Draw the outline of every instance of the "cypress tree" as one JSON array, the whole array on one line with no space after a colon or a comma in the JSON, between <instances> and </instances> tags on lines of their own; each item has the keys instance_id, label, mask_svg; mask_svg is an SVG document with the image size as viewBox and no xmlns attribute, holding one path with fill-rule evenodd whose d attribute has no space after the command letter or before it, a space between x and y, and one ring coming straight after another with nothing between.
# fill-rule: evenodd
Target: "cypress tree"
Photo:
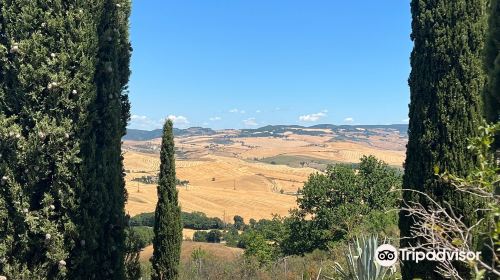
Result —
<instances>
[{"instance_id":1,"label":"cypress tree","mask_svg":"<svg viewBox=\"0 0 500 280\"><path fill-rule=\"evenodd\" d=\"M491 0L490 6L489 29L486 46L485 67L488 74L488 85L485 91L485 113L486 119L490 122L495 122L499 121L500 105L500 30L500 2L497 0ZM498 137L495 142L499 142ZM498 147L498 143L494 146Z\"/></svg>"},{"instance_id":2,"label":"cypress tree","mask_svg":"<svg viewBox=\"0 0 500 280\"><path fill-rule=\"evenodd\" d=\"M79 152L83 132L88 116L87 109L93 101L95 94L93 79L95 69L96 31L92 12L88 12L93 6L86 1L72 1L54 0L49 3L23 0L0 0L0 195L0 274L10 279L66 279L73 263L70 254L80 239L73 217L77 211L79 202L76 192L81 186L81 156Z\"/></svg>"},{"instance_id":3,"label":"cypress tree","mask_svg":"<svg viewBox=\"0 0 500 280\"><path fill-rule=\"evenodd\" d=\"M128 20L131 2L112 0L77 1L55 0L49 2L21 0L0 0L0 274L11 279L124 279L124 234L125 224L124 205L126 198L121 150L121 141L129 116L129 107L126 86L129 76L130 43L128 37Z\"/></svg>"},{"instance_id":4,"label":"cypress tree","mask_svg":"<svg viewBox=\"0 0 500 280\"><path fill-rule=\"evenodd\" d=\"M154 250L152 261L154 273L153 279L167 280L178 279L178 269L180 257L180 251L182 239L182 235L181 212L178 203L178 192L176 188L176 178L174 152L174 147L173 124L171 120L167 120L163 128L162 146L160 156L161 160L158 189L158 201L156 206L155 217L153 246Z\"/></svg>"},{"instance_id":5,"label":"cypress tree","mask_svg":"<svg viewBox=\"0 0 500 280\"><path fill-rule=\"evenodd\" d=\"M409 79L410 90L409 123L409 136L403 181L403 188L418 190L428 194L439 202L448 201L457 215L463 215L465 224L472 225L478 220L480 213L475 212L480 205L473 197L453 190L451 186L435 181L434 168L438 167L441 171L447 170L459 176L464 176L475 164L475 160L467 149L469 138L477 135L477 128L481 124L482 108L481 96L484 89L485 79L482 62L487 21L486 12L487 0L468 1L462 0L413 0L411 4L412 20L412 32L411 37L414 42L414 47L411 56L411 73ZM407 261L402 267L403 280L418 277L425 279L433 279L440 278L433 272L436 264L424 262L417 264ZM401 247L415 245L416 240L409 239L413 218L407 217L405 212L400 212ZM403 201L417 201L428 207L426 199L406 190L403 194ZM469 272L465 267L456 265L461 274L467 278Z\"/></svg>"},{"instance_id":6,"label":"cypress tree","mask_svg":"<svg viewBox=\"0 0 500 280\"><path fill-rule=\"evenodd\" d=\"M123 158L121 152L121 138L125 134L130 108L126 88L130 74L129 65L131 50L128 35L128 20L130 12L130 1L102 0L95 9L98 38L97 42L98 48L96 54L97 60L93 80L96 87L96 97L89 109L88 129L82 148L82 152L85 156L84 172L85 176L84 188L80 189L79 196L81 200L78 218L79 232L85 242L81 244L72 253L72 257L76 260L77 264L71 272L71 279L124 279L125 275L124 263L126 250L125 241L125 233L126 223L124 205L127 198L124 177Z\"/></svg>"}]
</instances>

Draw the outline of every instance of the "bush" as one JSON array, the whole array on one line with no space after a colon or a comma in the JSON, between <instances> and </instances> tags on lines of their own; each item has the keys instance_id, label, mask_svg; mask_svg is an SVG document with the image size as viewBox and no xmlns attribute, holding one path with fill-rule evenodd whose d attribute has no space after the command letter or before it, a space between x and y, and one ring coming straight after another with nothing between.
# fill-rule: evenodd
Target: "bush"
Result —
<instances>
[{"instance_id":1,"label":"bush","mask_svg":"<svg viewBox=\"0 0 500 280\"><path fill-rule=\"evenodd\" d=\"M239 240L240 239L238 230L234 228L231 228L225 233L223 237L226 242L226 245L232 247L237 247Z\"/></svg>"},{"instance_id":2,"label":"bush","mask_svg":"<svg viewBox=\"0 0 500 280\"><path fill-rule=\"evenodd\" d=\"M234 227L239 230L243 230L245 226L244 220L243 217L239 216L240 215L236 215L233 217L234 223Z\"/></svg>"},{"instance_id":3,"label":"bush","mask_svg":"<svg viewBox=\"0 0 500 280\"><path fill-rule=\"evenodd\" d=\"M193 236L193 241L198 242L218 243L222 242L221 241L222 236L222 232L218 230L212 230L210 231L196 231Z\"/></svg>"},{"instance_id":4,"label":"bush","mask_svg":"<svg viewBox=\"0 0 500 280\"><path fill-rule=\"evenodd\" d=\"M151 244L154 236L154 232L152 227L140 226L133 226L135 227L130 227L130 229L137 240L137 243L140 248L144 248Z\"/></svg>"}]
</instances>

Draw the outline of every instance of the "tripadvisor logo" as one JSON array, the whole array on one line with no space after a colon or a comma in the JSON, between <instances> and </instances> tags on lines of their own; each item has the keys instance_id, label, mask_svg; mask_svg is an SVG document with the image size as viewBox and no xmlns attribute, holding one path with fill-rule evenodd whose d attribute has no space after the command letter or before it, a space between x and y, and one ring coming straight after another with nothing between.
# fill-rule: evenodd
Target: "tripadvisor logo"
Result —
<instances>
[{"instance_id":1,"label":"tripadvisor logo","mask_svg":"<svg viewBox=\"0 0 500 280\"><path fill-rule=\"evenodd\" d=\"M384 267L389 267L394 265L398 260L398 250L393 246L389 244L384 244L380 246L376 249L375 255L375 259L378 264Z\"/></svg>"},{"instance_id":2,"label":"tripadvisor logo","mask_svg":"<svg viewBox=\"0 0 500 280\"><path fill-rule=\"evenodd\" d=\"M403 248L398 250L393 246L389 244L383 244L376 249L375 256L375 260L380 266L387 267L393 266L400 258L403 261L411 261L418 263L425 260L428 261L436 261L441 262L446 260L453 261L478 261L482 252L477 252L457 250L442 249L421 251L416 251L415 248Z\"/></svg>"}]
</instances>

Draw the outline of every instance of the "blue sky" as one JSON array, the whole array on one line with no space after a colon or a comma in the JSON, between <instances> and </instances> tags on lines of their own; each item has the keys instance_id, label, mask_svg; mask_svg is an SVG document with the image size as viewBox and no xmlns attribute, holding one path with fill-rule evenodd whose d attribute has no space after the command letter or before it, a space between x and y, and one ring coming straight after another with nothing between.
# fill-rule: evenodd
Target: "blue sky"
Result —
<instances>
[{"instance_id":1,"label":"blue sky","mask_svg":"<svg viewBox=\"0 0 500 280\"><path fill-rule=\"evenodd\" d=\"M143 129L159 128L166 117L170 116L177 127L201 126L215 128L248 128L274 124L289 124L312 125L320 123L343 124L380 124L403 123L407 121L409 94L407 80L410 69L409 58L412 44L409 38L411 24L409 0L393 0L375 1L295 0L137 0L133 2L131 21L131 39L134 50L131 63L132 73L129 85L133 117L128 127Z\"/></svg>"}]
</instances>

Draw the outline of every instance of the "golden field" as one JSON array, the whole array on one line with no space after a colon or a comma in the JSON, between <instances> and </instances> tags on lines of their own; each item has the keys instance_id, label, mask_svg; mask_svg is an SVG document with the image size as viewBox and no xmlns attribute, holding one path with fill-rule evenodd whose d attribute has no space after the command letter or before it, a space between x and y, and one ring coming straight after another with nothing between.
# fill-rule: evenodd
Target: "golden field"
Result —
<instances>
[{"instance_id":1,"label":"golden field","mask_svg":"<svg viewBox=\"0 0 500 280\"><path fill-rule=\"evenodd\" d=\"M211 217L218 217L230 223L234 214L244 217L246 222L250 219L270 218L272 214L287 215L288 211L296 206L296 193L311 173L320 171L311 167L330 162L359 162L359 158L364 155L373 155L395 166L400 166L404 160L404 150L405 140L393 134L372 137L360 142L346 141L331 141L331 135L314 136L294 134L293 131L285 133L285 137L240 137L228 138L234 131L228 131L210 136L176 137L177 158L176 163L177 177L182 180L189 180L188 186L178 187L180 204L184 212L200 211ZM156 185L140 183L131 180L144 176L156 176L159 168L159 146L161 138L147 141L124 141L124 152L127 188L129 197L126 209L130 215L154 211L156 202Z\"/></svg>"}]
</instances>

